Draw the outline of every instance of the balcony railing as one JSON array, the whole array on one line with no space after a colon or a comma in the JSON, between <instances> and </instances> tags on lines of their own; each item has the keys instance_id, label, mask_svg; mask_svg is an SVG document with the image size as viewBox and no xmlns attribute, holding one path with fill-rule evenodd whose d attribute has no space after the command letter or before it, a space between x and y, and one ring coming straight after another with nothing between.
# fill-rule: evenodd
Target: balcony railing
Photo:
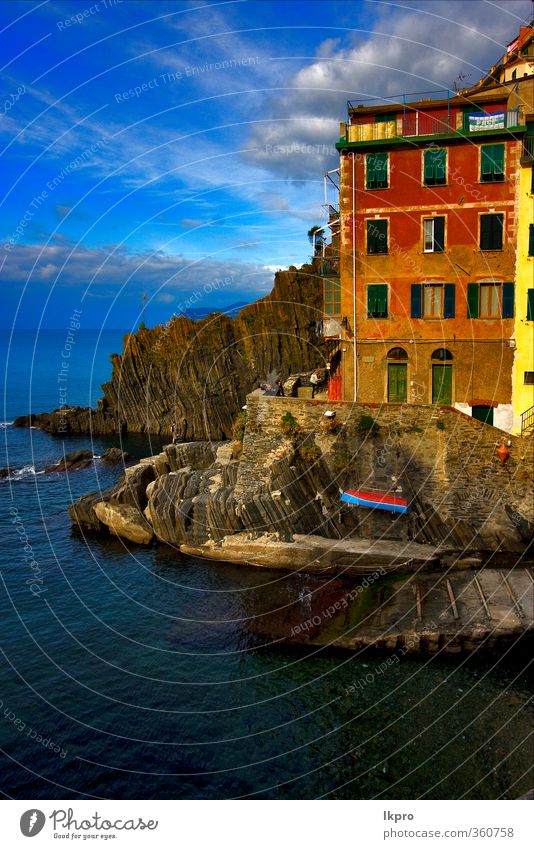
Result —
<instances>
[{"instance_id":1,"label":"balcony railing","mask_svg":"<svg viewBox=\"0 0 534 849\"><path fill-rule=\"evenodd\" d=\"M346 140L349 144L398 138L409 138L433 135L447 135L459 132L475 135L479 132L516 128L521 125L522 115L518 110L509 110L494 114L473 113L474 119L470 122L468 117L459 111L452 113L445 109L431 112L408 109L391 120L346 125Z\"/></svg>"}]
</instances>

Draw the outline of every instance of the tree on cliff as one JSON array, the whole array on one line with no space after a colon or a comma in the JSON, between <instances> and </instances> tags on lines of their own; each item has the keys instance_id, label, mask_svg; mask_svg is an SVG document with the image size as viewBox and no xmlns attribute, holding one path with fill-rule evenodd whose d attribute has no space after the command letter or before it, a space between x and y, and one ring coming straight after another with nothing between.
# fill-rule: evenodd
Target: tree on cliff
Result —
<instances>
[{"instance_id":1,"label":"tree on cliff","mask_svg":"<svg viewBox=\"0 0 534 849\"><path fill-rule=\"evenodd\" d=\"M319 227L318 225L314 225L308 232L308 237L310 242L314 247L314 255L316 256L320 254L322 246L324 242L323 228Z\"/></svg>"}]
</instances>

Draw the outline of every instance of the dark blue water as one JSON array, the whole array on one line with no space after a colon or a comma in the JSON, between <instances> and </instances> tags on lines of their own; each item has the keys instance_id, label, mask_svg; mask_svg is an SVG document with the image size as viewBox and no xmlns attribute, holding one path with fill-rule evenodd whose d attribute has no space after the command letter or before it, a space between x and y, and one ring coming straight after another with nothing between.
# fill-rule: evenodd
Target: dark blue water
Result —
<instances>
[{"instance_id":1,"label":"dark blue water","mask_svg":"<svg viewBox=\"0 0 534 849\"><path fill-rule=\"evenodd\" d=\"M83 538L73 533L65 509L78 495L114 483L121 471L99 465L66 475L40 473L45 465L61 457L64 443L37 430L20 430L5 426L0 466L25 467L15 479L0 482L2 535L0 642L3 654L0 687L0 736L3 794L18 798L227 798L247 796L263 798L515 798L534 785L532 770L533 686L528 657L514 651L497 661L483 658L421 661L404 659L383 671L381 658L288 647L276 636L266 638L262 616L273 608L302 603L298 597L319 588L321 581L186 558L165 547L147 549ZM50 332L35 339L32 333L22 334L12 344L7 369L4 419L57 406L55 374L63 333ZM98 398L99 384L109 378L108 353L121 348L120 334L109 333L97 344L97 333L79 333L69 376L69 403L85 404ZM159 451L159 442L140 437L126 439L124 446L136 457ZM67 448L92 446L97 455L116 440L69 439ZM345 692L358 681L356 692Z\"/></svg>"}]
</instances>

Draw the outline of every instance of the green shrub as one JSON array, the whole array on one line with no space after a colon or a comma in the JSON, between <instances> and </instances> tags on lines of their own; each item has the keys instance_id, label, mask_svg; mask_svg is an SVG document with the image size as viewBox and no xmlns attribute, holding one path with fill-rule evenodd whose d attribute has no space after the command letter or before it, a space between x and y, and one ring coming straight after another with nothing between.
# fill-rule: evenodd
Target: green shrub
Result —
<instances>
[{"instance_id":1,"label":"green shrub","mask_svg":"<svg viewBox=\"0 0 534 849\"><path fill-rule=\"evenodd\" d=\"M280 418L280 426L282 434L290 439L294 439L297 437L301 430L297 420L289 410Z\"/></svg>"},{"instance_id":2,"label":"green shrub","mask_svg":"<svg viewBox=\"0 0 534 849\"><path fill-rule=\"evenodd\" d=\"M247 422L247 412L243 410L239 413L234 422L232 428L232 437L234 441L242 443L243 441L246 426Z\"/></svg>"},{"instance_id":3,"label":"green shrub","mask_svg":"<svg viewBox=\"0 0 534 849\"><path fill-rule=\"evenodd\" d=\"M311 465L317 462L322 457L322 453L315 443L312 441L308 441L298 446L298 452L301 459L307 464Z\"/></svg>"},{"instance_id":4,"label":"green shrub","mask_svg":"<svg viewBox=\"0 0 534 849\"><path fill-rule=\"evenodd\" d=\"M441 430L445 430L445 422L441 419L436 422L436 427Z\"/></svg>"}]
</instances>

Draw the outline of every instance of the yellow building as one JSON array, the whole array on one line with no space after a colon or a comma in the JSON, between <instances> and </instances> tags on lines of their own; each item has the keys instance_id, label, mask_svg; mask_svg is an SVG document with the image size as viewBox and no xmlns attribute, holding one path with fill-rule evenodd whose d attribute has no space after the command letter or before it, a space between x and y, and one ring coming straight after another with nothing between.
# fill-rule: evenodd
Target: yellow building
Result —
<instances>
[{"instance_id":1,"label":"yellow building","mask_svg":"<svg viewBox=\"0 0 534 849\"><path fill-rule=\"evenodd\" d=\"M523 155L521 159L519 183L517 264L516 268L515 307L515 350L513 372L513 399L514 433L526 435L534 432L534 168L534 133L530 132L525 138ZM528 126L534 130L534 122Z\"/></svg>"}]
</instances>

